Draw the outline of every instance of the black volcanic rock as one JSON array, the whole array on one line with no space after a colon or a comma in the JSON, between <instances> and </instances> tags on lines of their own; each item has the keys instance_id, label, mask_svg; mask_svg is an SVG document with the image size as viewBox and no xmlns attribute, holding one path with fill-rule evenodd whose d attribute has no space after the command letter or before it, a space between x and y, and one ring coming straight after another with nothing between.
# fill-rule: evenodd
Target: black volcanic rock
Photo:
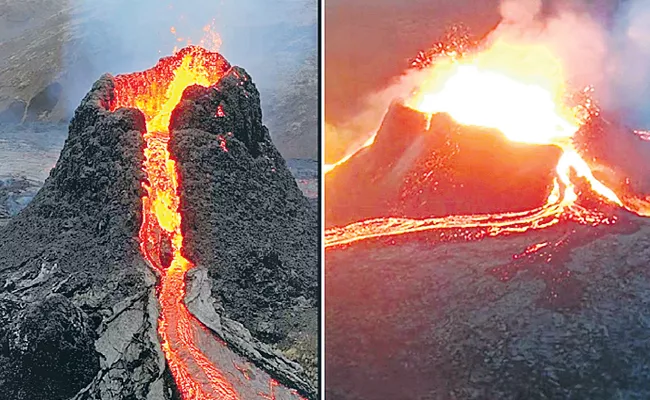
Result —
<instances>
[{"instance_id":1,"label":"black volcanic rock","mask_svg":"<svg viewBox=\"0 0 650 400\"><path fill-rule=\"evenodd\" d=\"M214 88L193 87L187 89L183 99L172 115L170 151L178 163L180 176L182 224L186 256L195 263L207 267L213 283L212 294L219 302L228 318L241 322L258 340L279 347L284 353L306 367L314 386L317 378L318 276L318 215L298 187L284 160L271 141L268 130L263 124L258 92L249 75L242 68L234 67Z\"/></svg>"},{"instance_id":2,"label":"black volcanic rock","mask_svg":"<svg viewBox=\"0 0 650 400\"><path fill-rule=\"evenodd\" d=\"M617 224L597 227L564 223L552 228L477 241L439 242L435 231L396 240L396 244L386 245L386 241L361 242L342 248L328 250L326 273L326 354L327 398L336 400L427 399L532 399L650 399L650 367L647 361L650 345L647 332L650 325L650 225L646 220L619 211ZM551 243L547 251L525 254L524 250L540 243ZM503 270L509 270L509 278L503 279Z\"/></svg>"},{"instance_id":3,"label":"black volcanic rock","mask_svg":"<svg viewBox=\"0 0 650 400\"><path fill-rule=\"evenodd\" d=\"M94 348L96 334L88 316L67 298L59 294L51 294L43 300L30 304L17 320L8 326L4 338L6 351L0 359L4 358L0 370L6 382L6 389L17 398L42 399L69 398L75 395L78 390L90 382L99 369L99 355Z\"/></svg>"},{"instance_id":4,"label":"black volcanic rock","mask_svg":"<svg viewBox=\"0 0 650 400\"><path fill-rule=\"evenodd\" d=\"M32 202L0 231L0 303L19 305L14 307L0 307L0 320L13 321L2 336L5 342L0 381L5 395L13 399L69 399L89 384L100 372L100 356L105 345L94 346L97 338L114 329L110 324L120 311L115 307L152 289L152 280L140 256L137 235L140 223L141 172L144 120L142 114L134 110L120 110L112 114L106 109L114 89L111 77L105 76L97 82L78 108L70 125L69 134L56 166ZM153 352L149 363L156 364Z\"/></svg>"},{"instance_id":5,"label":"black volcanic rock","mask_svg":"<svg viewBox=\"0 0 650 400\"><path fill-rule=\"evenodd\" d=\"M558 147L519 144L509 141L498 131L476 127L470 127L457 124L446 114L433 115L429 125L426 115L395 102L389 109L372 145L364 149L326 175L325 203L328 226L341 225L373 217L386 216L424 217L524 210L543 205L552 185L555 167L562 151Z\"/></svg>"}]
</instances>

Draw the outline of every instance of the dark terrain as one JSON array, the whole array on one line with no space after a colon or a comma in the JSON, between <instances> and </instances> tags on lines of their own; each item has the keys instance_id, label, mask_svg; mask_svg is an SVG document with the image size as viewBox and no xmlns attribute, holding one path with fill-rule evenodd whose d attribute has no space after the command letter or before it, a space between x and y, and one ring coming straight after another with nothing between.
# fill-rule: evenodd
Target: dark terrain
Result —
<instances>
[{"instance_id":1,"label":"dark terrain","mask_svg":"<svg viewBox=\"0 0 650 400\"><path fill-rule=\"evenodd\" d=\"M650 397L646 382L650 379L648 330L650 326L650 226L647 221L627 215L618 227L593 228L570 225L504 238L485 239L477 242L437 243L434 234L385 239L326 251L326 353L327 397L336 400L400 398L417 400L432 399L645 399ZM530 245L547 242L554 243L568 238L577 243L518 259L514 257Z\"/></svg>"},{"instance_id":2,"label":"dark terrain","mask_svg":"<svg viewBox=\"0 0 650 400\"><path fill-rule=\"evenodd\" d=\"M648 363L650 315L650 220L597 200L577 178L578 204L616 218L615 224L594 226L563 221L550 228L477 240L472 229L440 230L378 238L326 249L326 395L333 400L428 399L513 399L648 399L650 371ZM550 189L559 154L557 147L518 145L504 139L498 131L462 126L443 115L434 115L429 128L423 115L395 103L386 115L374 143L325 176L326 228L377 217L412 217L479 214L531 209L543 205ZM602 113L585 124L574 138L581 155L592 167L595 175L618 193L643 196L650 192L648 162L650 143Z\"/></svg>"}]
</instances>

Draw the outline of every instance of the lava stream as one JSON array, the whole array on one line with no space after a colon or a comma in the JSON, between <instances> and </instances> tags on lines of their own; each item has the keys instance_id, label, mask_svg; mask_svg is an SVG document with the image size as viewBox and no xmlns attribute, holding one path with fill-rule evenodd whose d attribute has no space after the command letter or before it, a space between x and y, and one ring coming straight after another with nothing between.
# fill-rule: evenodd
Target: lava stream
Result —
<instances>
[{"instance_id":1,"label":"lava stream","mask_svg":"<svg viewBox=\"0 0 650 400\"><path fill-rule=\"evenodd\" d=\"M193 84L208 86L215 84L229 67L228 63L219 55L197 47L188 47L170 57L164 59L155 67L147 71L116 77L116 98L112 108L131 107L139 109L145 115L147 131L143 136L146 144L144 167L148 182L144 184L147 194L142 200L143 221L139 233L141 249L144 257L162 275L158 295L161 308L158 328L163 350L172 374L184 399L218 399L237 400L238 395L232 385L201 351L195 342L195 334L191 324L196 322L184 303L186 273L194 265L182 256L183 236L181 230L181 215L179 211L178 178L175 161L171 157L167 147L170 135L169 126L171 112L179 102L185 88Z\"/></svg>"},{"instance_id":2,"label":"lava stream","mask_svg":"<svg viewBox=\"0 0 650 400\"><path fill-rule=\"evenodd\" d=\"M356 154L365 148L371 146L374 142L377 134L376 132L370 136L361 146L350 152L338 161L334 163L330 164L324 164L323 169L323 173L326 174L330 172L338 166L343 164Z\"/></svg>"},{"instance_id":3,"label":"lava stream","mask_svg":"<svg viewBox=\"0 0 650 400\"><path fill-rule=\"evenodd\" d=\"M521 233L533 229L543 229L557 224L564 219L571 220L582 224L597 225L614 223L615 218L607 216L599 212L589 210L574 203L572 198L566 198L560 199L560 190L557 180L548 202L545 206L530 211L476 215L458 215L421 219L393 217L382 217L353 223L343 227L330 228L325 231L324 246L328 248L352 243L368 239L434 230L449 230L455 232L452 236L473 239L510 233ZM462 230L474 230L463 234Z\"/></svg>"}]
</instances>

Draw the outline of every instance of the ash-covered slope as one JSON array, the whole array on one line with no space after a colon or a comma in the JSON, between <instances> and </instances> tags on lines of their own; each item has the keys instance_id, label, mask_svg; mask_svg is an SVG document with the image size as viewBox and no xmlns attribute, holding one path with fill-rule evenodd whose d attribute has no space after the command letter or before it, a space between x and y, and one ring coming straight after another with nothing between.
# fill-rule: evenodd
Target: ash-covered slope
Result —
<instances>
[{"instance_id":1,"label":"ash-covered slope","mask_svg":"<svg viewBox=\"0 0 650 400\"><path fill-rule=\"evenodd\" d=\"M107 75L98 81L77 110L59 161L35 199L0 232L0 390L11 399L168 399L179 398L157 336L158 303L155 290L157 278L140 254L138 232L141 222L142 171L145 123L142 112L132 109L109 111L114 95L114 79ZM200 329L202 350L239 383L234 384L243 398L261 398L268 392L280 399L296 399L294 389L307 398L316 398L317 301L318 235L317 219L261 123L260 99L246 72L235 67L216 88L226 94L224 109L230 115L221 120L189 92L175 119L175 129L171 154L177 159L181 178L184 226L189 258L198 265L189 275L187 304L190 310L208 329ZM211 160L207 155L219 144L218 133L227 128L234 135L224 140L230 151ZM263 219L261 202L271 203L278 216ZM215 334L228 344L217 348ZM275 246L268 242L283 235ZM202 117L211 112L214 122ZM283 386L269 385L273 378ZM219 210L204 201L215 201ZM199 147L197 140L204 140L205 148ZM214 222L219 229L205 226ZM214 197L205 198L198 190Z\"/></svg>"},{"instance_id":2,"label":"ash-covered slope","mask_svg":"<svg viewBox=\"0 0 650 400\"><path fill-rule=\"evenodd\" d=\"M558 147L518 144L511 142L496 130L458 125L446 114L435 114L428 124L426 115L395 102L389 109L373 143L327 174L325 178L325 198L327 226L343 225L372 217L391 216L424 217L526 210L536 208L544 204L552 186L554 170L561 153Z\"/></svg>"},{"instance_id":3,"label":"ash-covered slope","mask_svg":"<svg viewBox=\"0 0 650 400\"><path fill-rule=\"evenodd\" d=\"M186 256L200 267L206 267L212 280L212 294L223 308L225 317L241 322L259 340L279 347L286 355L307 367L312 383L317 381L318 273L318 215L298 187L284 160L271 141L268 130L263 124L258 92L249 75L241 68L234 67L214 88L193 87L186 90L184 97L172 116L170 150L179 164L181 207Z\"/></svg>"}]
</instances>

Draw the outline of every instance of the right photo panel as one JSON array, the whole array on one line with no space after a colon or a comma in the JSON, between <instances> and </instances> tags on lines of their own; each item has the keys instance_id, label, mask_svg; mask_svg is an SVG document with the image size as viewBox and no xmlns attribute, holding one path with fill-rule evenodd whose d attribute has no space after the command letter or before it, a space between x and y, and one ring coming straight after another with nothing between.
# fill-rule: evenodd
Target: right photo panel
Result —
<instances>
[{"instance_id":1,"label":"right photo panel","mask_svg":"<svg viewBox=\"0 0 650 400\"><path fill-rule=\"evenodd\" d=\"M325 392L328 400L443 399L649 399L650 390L650 160L650 2L635 0L485 0L326 0L324 9L325 67L324 161L325 259Z\"/></svg>"}]
</instances>

